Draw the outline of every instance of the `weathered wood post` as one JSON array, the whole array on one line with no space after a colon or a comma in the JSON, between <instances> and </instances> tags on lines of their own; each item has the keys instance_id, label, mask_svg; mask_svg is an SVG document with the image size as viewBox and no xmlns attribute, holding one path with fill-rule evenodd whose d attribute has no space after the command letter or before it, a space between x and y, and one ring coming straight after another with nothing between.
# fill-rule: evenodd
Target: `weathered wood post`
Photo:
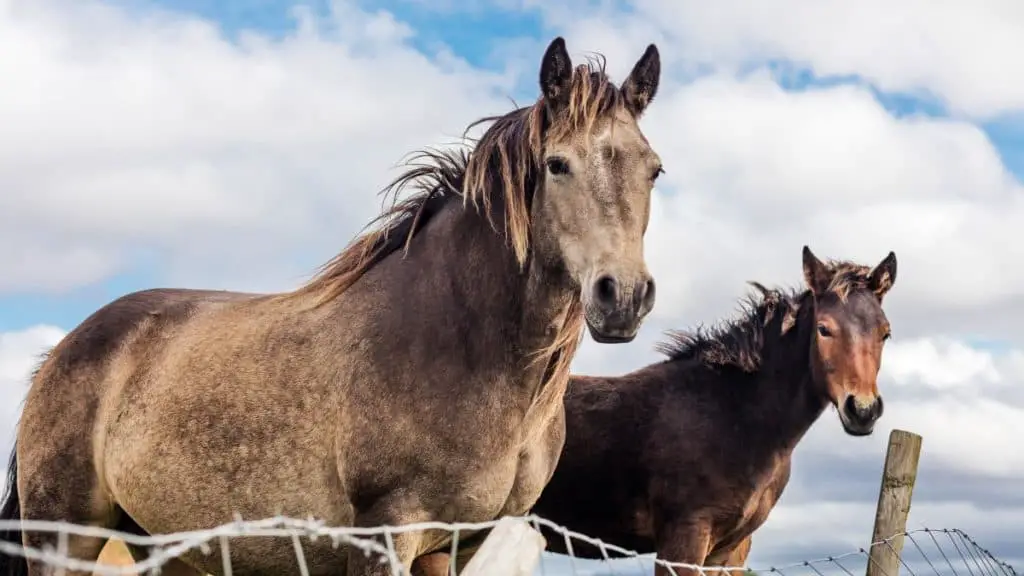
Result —
<instances>
[{"instance_id":1,"label":"weathered wood post","mask_svg":"<svg viewBox=\"0 0 1024 576\"><path fill-rule=\"evenodd\" d=\"M881 544L871 547L865 576L898 576L906 526L911 506L912 495L915 483L922 442L921 436L904 430L893 429L890 434L881 482L871 543L891 538L889 545Z\"/></svg>"},{"instance_id":2,"label":"weathered wood post","mask_svg":"<svg viewBox=\"0 0 1024 576\"><path fill-rule=\"evenodd\" d=\"M544 537L524 520L505 516L495 526L460 574L463 576L532 576L546 545Z\"/></svg>"}]
</instances>

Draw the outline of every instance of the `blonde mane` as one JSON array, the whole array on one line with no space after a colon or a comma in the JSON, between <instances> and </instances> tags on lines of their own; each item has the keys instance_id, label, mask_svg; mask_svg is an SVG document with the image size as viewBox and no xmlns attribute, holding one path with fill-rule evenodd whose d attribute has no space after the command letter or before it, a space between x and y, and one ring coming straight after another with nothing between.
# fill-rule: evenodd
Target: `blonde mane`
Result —
<instances>
[{"instance_id":1,"label":"blonde mane","mask_svg":"<svg viewBox=\"0 0 1024 576\"><path fill-rule=\"evenodd\" d=\"M589 132L597 121L615 114L626 105L621 92L605 75L603 58L599 56L574 69L568 106L557 116L549 118L543 96L530 106L516 109L504 115L484 117L470 124L465 132L480 124L493 122L469 152L463 147L444 151L425 149L415 153L404 163L409 167L380 192L392 198L392 205L367 225L367 230L323 266L313 278L290 294L314 295L317 303L329 302L343 293L368 270L399 249L407 249L417 233L451 198L461 197L464 203L484 212L492 228L499 230L492 215L496 212L504 215L504 234L520 266L526 264L530 241L530 205L541 167L544 142L548 139L562 139L579 131ZM417 192L402 201L397 200L399 193L408 186L413 186ZM500 195L501 211L493 210L496 195Z\"/></svg>"}]
</instances>

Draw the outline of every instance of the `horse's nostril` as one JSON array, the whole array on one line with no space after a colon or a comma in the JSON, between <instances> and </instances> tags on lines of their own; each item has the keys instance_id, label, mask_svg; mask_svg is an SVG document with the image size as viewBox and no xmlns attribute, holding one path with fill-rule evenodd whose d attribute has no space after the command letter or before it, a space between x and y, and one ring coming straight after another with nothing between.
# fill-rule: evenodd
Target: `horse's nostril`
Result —
<instances>
[{"instance_id":1,"label":"horse's nostril","mask_svg":"<svg viewBox=\"0 0 1024 576\"><path fill-rule=\"evenodd\" d=\"M652 308L655 298L655 284L653 279L648 279L644 285L644 291L642 299L642 303L645 308L648 309Z\"/></svg>"},{"instance_id":2,"label":"horse's nostril","mask_svg":"<svg viewBox=\"0 0 1024 576\"><path fill-rule=\"evenodd\" d=\"M610 276L606 275L599 278L595 285L595 295L600 302L612 304L617 300L618 285L616 280Z\"/></svg>"},{"instance_id":3,"label":"horse's nostril","mask_svg":"<svg viewBox=\"0 0 1024 576\"><path fill-rule=\"evenodd\" d=\"M854 400L853 396L847 396L845 400L843 408L846 413L847 417L859 419L859 415L856 404Z\"/></svg>"},{"instance_id":4,"label":"horse's nostril","mask_svg":"<svg viewBox=\"0 0 1024 576\"><path fill-rule=\"evenodd\" d=\"M852 395L847 397L844 403L844 411L847 417L853 421L862 424L867 424L881 416L882 404L880 397L870 404L866 405L859 404Z\"/></svg>"}]
</instances>

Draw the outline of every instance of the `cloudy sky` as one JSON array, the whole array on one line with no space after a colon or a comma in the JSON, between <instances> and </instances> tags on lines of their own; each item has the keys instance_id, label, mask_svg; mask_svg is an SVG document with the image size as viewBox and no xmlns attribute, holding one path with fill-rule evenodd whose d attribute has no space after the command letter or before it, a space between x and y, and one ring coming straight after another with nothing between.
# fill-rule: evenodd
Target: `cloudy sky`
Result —
<instances>
[{"instance_id":1,"label":"cloudy sky","mask_svg":"<svg viewBox=\"0 0 1024 576\"><path fill-rule=\"evenodd\" d=\"M285 0L0 0L0 374L0 448L6 454L29 371L38 354L104 303L128 291L160 285L282 291L295 286L346 243L380 206L375 192L393 176L395 163L417 146L450 143L473 119L534 99L540 53L555 34L564 35L575 58L596 50L608 56L611 74L621 80L650 41L660 46L664 71L660 92L642 124L667 167L655 196L646 254L660 291L656 308L633 345L602 346L586 340L574 369L593 374L620 374L659 359L651 347L667 328L683 328L729 316L748 279L790 286L800 282L800 247L808 243L818 255L877 263L891 249L899 256L899 278L885 305L894 330L883 361L884 417L872 438L847 437L829 410L796 451L794 476L782 501L756 536L750 564L756 567L856 549L869 539L887 433L895 426L922 434L925 448L909 527L961 528L1008 561L1024 562L1024 452L1018 448L1024 428L1024 235L1024 81L1024 5L1013 0L929 1L671 0L538 2L534 0L361 0L296 4Z\"/></svg>"}]
</instances>

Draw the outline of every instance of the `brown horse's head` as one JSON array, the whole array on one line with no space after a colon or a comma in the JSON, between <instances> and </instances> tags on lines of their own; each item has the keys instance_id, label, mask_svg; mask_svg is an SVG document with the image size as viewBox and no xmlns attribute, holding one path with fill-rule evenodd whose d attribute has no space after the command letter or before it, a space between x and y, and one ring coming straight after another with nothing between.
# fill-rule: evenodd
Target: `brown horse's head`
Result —
<instances>
[{"instance_id":1,"label":"brown horse's head","mask_svg":"<svg viewBox=\"0 0 1024 576\"><path fill-rule=\"evenodd\" d=\"M544 53L540 69L541 98L532 111L536 121L543 126L536 156L538 171L531 211L534 256L545 264L564 271L569 281L580 289L585 319L592 336L597 342L627 342L633 339L655 300L655 284L643 256L643 237L648 224L652 189L663 165L638 126L639 119L656 94L660 76L660 58L656 46L650 44L620 88L609 82L602 66L582 65L574 69L562 38L556 38Z\"/></svg>"},{"instance_id":2,"label":"brown horse's head","mask_svg":"<svg viewBox=\"0 0 1024 576\"><path fill-rule=\"evenodd\" d=\"M868 435L883 412L883 400L876 385L884 343L890 336L890 325L882 308L883 298L895 283L897 267L896 255L891 251L874 269L847 263L824 264L804 245L803 252L803 269L806 283L812 294L814 329L811 345L811 372L814 379L837 409L844 428L851 435Z\"/></svg>"}]
</instances>

